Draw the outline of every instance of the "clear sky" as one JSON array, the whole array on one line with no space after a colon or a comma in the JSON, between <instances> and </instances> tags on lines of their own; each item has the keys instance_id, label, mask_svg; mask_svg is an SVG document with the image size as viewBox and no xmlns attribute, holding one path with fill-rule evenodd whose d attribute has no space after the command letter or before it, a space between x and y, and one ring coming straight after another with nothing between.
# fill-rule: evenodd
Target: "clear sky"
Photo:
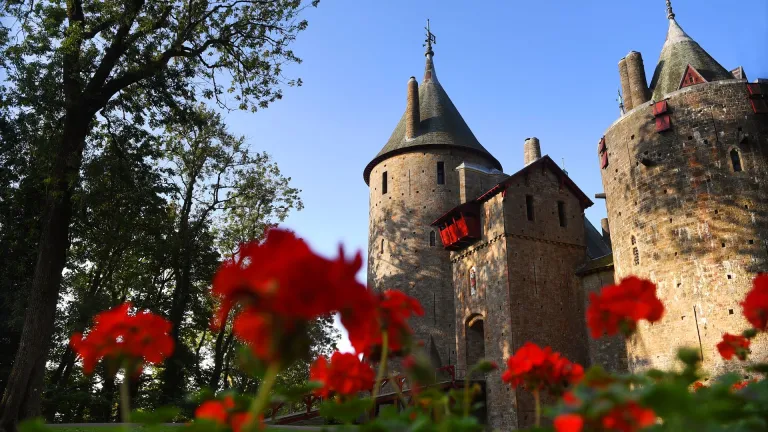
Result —
<instances>
[{"instance_id":1,"label":"clear sky","mask_svg":"<svg viewBox=\"0 0 768 432\"><path fill-rule=\"evenodd\" d=\"M481 144L502 163L505 173L512 174L522 167L524 138L534 136L541 140L542 152L560 163L564 160L569 175L589 197L603 191L595 146L605 130L618 118L618 61L633 49L642 53L649 82L662 47L668 26L664 0L541 0L537 1L389 0L322 0L318 8L305 11L310 27L302 33L292 48L305 62L285 70L289 76L303 78L303 87L285 89L284 99L257 113L230 113L225 117L233 132L248 136L253 149L270 153L295 186L301 189L305 210L291 214L285 225L307 239L315 250L331 255L342 242L349 253L367 250L368 214L368 188L361 177L365 166L385 144L405 109L407 79L413 75L421 82L424 68L424 28L428 17L437 40L434 62L441 83ZM728 70L743 66L750 81L768 76L768 0L672 0L678 24ZM598 200L585 214L597 227L605 212L604 201ZM365 269L358 276L364 282Z\"/></svg>"}]
</instances>

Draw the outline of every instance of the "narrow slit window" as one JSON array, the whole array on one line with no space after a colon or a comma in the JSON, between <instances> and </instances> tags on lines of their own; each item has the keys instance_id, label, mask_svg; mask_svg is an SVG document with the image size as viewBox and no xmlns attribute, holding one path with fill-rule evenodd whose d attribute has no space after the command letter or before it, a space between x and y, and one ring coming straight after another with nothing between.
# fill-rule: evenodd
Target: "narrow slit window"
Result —
<instances>
[{"instance_id":1,"label":"narrow slit window","mask_svg":"<svg viewBox=\"0 0 768 432\"><path fill-rule=\"evenodd\" d=\"M530 222L534 220L534 207L533 196L531 195L526 195L526 204L527 218Z\"/></svg>"},{"instance_id":2,"label":"narrow slit window","mask_svg":"<svg viewBox=\"0 0 768 432\"><path fill-rule=\"evenodd\" d=\"M430 234L429 243L430 247L434 247L436 244L436 235L435 231L431 231Z\"/></svg>"},{"instance_id":3,"label":"narrow slit window","mask_svg":"<svg viewBox=\"0 0 768 432\"><path fill-rule=\"evenodd\" d=\"M562 200L557 202L558 209L558 213L560 225L562 227L566 227L567 225L567 221L565 209L565 204Z\"/></svg>"},{"instance_id":4,"label":"narrow slit window","mask_svg":"<svg viewBox=\"0 0 768 432\"><path fill-rule=\"evenodd\" d=\"M380 253L383 254L384 252L384 247L385 243L384 239L382 239L380 245Z\"/></svg>"},{"instance_id":5,"label":"narrow slit window","mask_svg":"<svg viewBox=\"0 0 768 432\"><path fill-rule=\"evenodd\" d=\"M382 194L386 194L388 190L387 185L387 173L385 170L382 174Z\"/></svg>"},{"instance_id":6,"label":"narrow slit window","mask_svg":"<svg viewBox=\"0 0 768 432\"><path fill-rule=\"evenodd\" d=\"M740 172L742 171L742 167L740 155L738 150L734 148L734 149L731 150L730 154L733 170L735 172Z\"/></svg>"},{"instance_id":7,"label":"narrow slit window","mask_svg":"<svg viewBox=\"0 0 768 432\"><path fill-rule=\"evenodd\" d=\"M437 185L441 185L445 184L444 162L437 162Z\"/></svg>"}]
</instances>

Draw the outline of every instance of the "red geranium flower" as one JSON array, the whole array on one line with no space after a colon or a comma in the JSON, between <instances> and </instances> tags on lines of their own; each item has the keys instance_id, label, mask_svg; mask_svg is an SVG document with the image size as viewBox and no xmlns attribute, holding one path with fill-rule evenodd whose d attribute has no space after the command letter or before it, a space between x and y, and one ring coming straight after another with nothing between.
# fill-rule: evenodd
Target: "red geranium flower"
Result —
<instances>
[{"instance_id":1,"label":"red geranium flower","mask_svg":"<svg viewBox=\"0 0 768 432\"><path fill-rule=\"evenodd\" d=\"M656 420L656 416L653 410L643 407L633 401L614 408L602 418L602 425L606 430L626 432L633 432L655 424Z\"/></svg>"},{"instance_id":2,"label":"red geranium flower","mask_svg":"<svg viewBox=\"0 0 768 432\"><path fill-rule=\"evenodd\" d=\"M315 254L304 241L291 232L279 229L270 229L263 243L253 242L242 245L235 259L225 262L218 270L213 280L212 293L222 299L213 323L217 329L222 325L234 305L239 302L252 309L294 319L309 320L347 307L367 288L355 280L355 275L362 265L362 258L359 252L350 262L346 259L342 248L334 261Z\"/></svg>"},{"instance_id":3,"label":"red geranium flower","mask_svg":"<svg viewBox=\"0 0 768 432\"><path fill-rule=\"evenodd\" d=\"M170 334L172 324L164 318L146 311L130 315L129 311L132 307L132 303L125 303L110 310L102 312L94 317L94 326L85 337L80 333L73 334L70 340L71 347L83 360L83 366L86 373L90 374L99 360L106 357L116 361L129 360L133 362L134 372L139 371L144 363L156 364L161 362L173 352L174 344Z\"/></svg>"},{"instance_id":4,"label":"red geranium flower","mask_svg":"<svg viewBox=\"0 0 768 432\"><path fill-rule=\"evenodd\" d=\"M696 392L703 388L707 387L706 385L699 381L697 381L693 383L692 388L694 392Z\"/></svg>"},{"instance_id":5,"label":"red geranium flower","mask_svg":"<svg viewBox=\"0 0 768 432\"><path fill-rule=\"evenodd\" d=\"M252 417L248 412L235 412L236 405L232 396L225 396L224 400L210 400L202 403L195 411L195 418L201 420L209 420L223 426L227 426L234 432L241 432L242 428ZM260 416L257 425L257 430L262 430L264 426L262 422L263 416Z\"/></svg>"},{"instance_id":6,"label":"red geranium flower","mask_svg":"<svg viewBox=\"0 0 768 432\"><path fill-rule=\"evenodd\" d=\"M371 390L375 379L375 373L368 363L361 362L357 355L349 353L334 352L329 363L324 356L320 356L310 367L310 381L323 382L323 387L315 391L319 396L327 397L333 394L337 394L346 396L355 395L359 392Z\"/></svg>"},{"instance_id":7,"label":"red geranium flower","mask_svg":"<svg viewBox=\"0 0 768 432\"><path fill-rule=\"evenodd\" d=\"M725 333L721 342L717 344L717 348L722 357L727 360L730 360L734 355L741 360L746 360L747 356L749 353L750 340L740 335L733 335Z\"/></svg>"},{"instance_id":8,"label":"red geranium flower","mask_svg":"<svg viewBox=\"0 0 768 432\"><path fill-rule=\"evenodd\" d=\"M584 419L580 415L574 414L563 414L556 417L554 421L554 427L556 432L582 432L584 424Z\"/></svg>"},{"instance_id":9,"label":"red geranium flower","mask_svg":"<svg viewBox=\"0 0 768 432\"><path fill-rule=\"evenodd\" d=\"M753 279L753 289L746 295L745 300L741 304L743 308L743 314L750 324L756 329L762 331L766 331L768 326L768 274L762 274Z\"/></svg>"},{"instance_id":10,"label":"red geranium flower","mask_svg":"<svg viewBox=\"0 0 768 432\"><path fill-rule=\"evenodd\" d=\"M587 322L593 338L600 338L603 334L614 335L620 330L626 337L635 332L637 321L644 319L653 322L660 320L664 312L664 307L656 294L656 285L649 281L632 276L622 280L619 285L612 285L604 287L600 294L590 293L590 303L587 313Z\"/></svg>"},{"instance_id":11,"label":"red geranium flower","mask_svg":"<svg viewBox=\"0 0 768 432\"><path fill-rule=\"evenodd\" d=\"M577 382L583 377L584 373L582 366L571 362L557 353L552 351L550 347L542 348L528 341L507 360L507 369L502 375L502 380L514 387L522 386L531 391L545 389L554 394L561 394L565 385Z\"/></svg>"},{"instance_id":12,"label":"red geranium flower","mask_svg":"<svg viewBox=\"0 0 768 432\"><path fill-rule=\"evenodd\" d=\"M341 320L348 332L350 342L357 352L369 356L382 345L382 332L386 329L388 336L388 348L391 353L402 352L413 332L407 322L412 315L424 316L424 312L418 301L397 290L387 290L383 294L364 297L359 297L355 308L342 312Z\"/></svg>"}]
</instances>

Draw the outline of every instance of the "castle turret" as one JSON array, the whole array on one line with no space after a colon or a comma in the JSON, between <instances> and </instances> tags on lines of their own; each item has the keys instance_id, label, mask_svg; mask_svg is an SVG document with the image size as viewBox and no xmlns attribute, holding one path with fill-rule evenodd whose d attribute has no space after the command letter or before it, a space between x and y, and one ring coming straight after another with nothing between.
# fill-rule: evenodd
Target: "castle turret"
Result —
<instances>
[{"instance_id":1,"label":"castle turret","mask_svg":"<svg viewBox=\"0 0 768 432\"><path fill-rule=\"evenodd\" d=\"M460 178L468 170L457 167L472 167L472 171L492 174L502 169L501 165L478 141L450 99L437 78L433 61L432 34L428 33L425 71L423 80L417 88L416 79L409 80L406 110L386 144L364 170L364 179L370 190L369 228L368 283L373 290L398 289L420 300L426 315L411 322L416 339L424 342L426 350L435 365L456 364L456 354L454 294L449 253L443 246L438 230L429 224L459 204L462 196Z\"/></svg>"},{"instance_id":2,"label":"castle turret","mask_svg":"<svg viewBox=\"0 0 768 432\"><path fill-rule=\"evenodd\" d=\"M628 75L628 69L626 60L626 56L619 61L619 67L620 81L623 99L623 107L626 113L632 110L634 106L629 78Z\"/></svg>"},{"instance_id":3,"label":"castle turret","mask_svg":"<svg viewBox=\"0 0 768 432\"><path fill-rule=\"evenodd\" d=\"M699 349L706 371L714 375L742 365L724 361L715 348L725 332L739 334L749 326L741 314L740 302L751 288L753 279L758 273L768 271L768 176L768 116L758 113L762 106L750 102L749 92L760 93L755 85L734 77L682 30L667 0L669 29L651 85L653 104L638 103L636 89L632 83L633 109L609 127L599 145L598 154L606 200L614 262L617 281L633 274L654 281L666 309L663 321L650 325L644 323L638 328L639 336L627 347L630 368L635 370L651 367L666 369L674 367L677 347L686 346ZM754 340L751 358L762 359L768 354L766 341ZM632 66L628 65L630 83Z\"/></svg>"}]
</instances>

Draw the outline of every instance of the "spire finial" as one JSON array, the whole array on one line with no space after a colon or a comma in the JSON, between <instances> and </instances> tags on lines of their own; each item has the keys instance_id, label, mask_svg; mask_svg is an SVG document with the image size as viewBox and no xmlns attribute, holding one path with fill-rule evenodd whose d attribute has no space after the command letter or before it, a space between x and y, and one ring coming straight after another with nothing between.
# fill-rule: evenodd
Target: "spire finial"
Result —
<instances>
[{"instance_id":1,"label":"spire finial","mask_svg":"<svg viewBox=\"0 0 768 432\"><path fill-rule=\"evenodd\" d=\"M624 115L625 113L624 103L623 98L620 87L618 90L618 96L616 100L619 104L620 111L621 115Z\"/></svg>"},{"instance_id":2,"label":"spire finial","mask_svg":"<svg viewBox=\"0 0 768 432\"><path fill-rule=\"evenodd\" d=\"M666 0L667 11L667 15L668 19L673 20L675 17L675 15L672 8L671 1L672 0Z\"/></svg>"},{"instance_id":3,"label":"spire finial","mask_svg":"<svg viewBox=\"0 0 768 432\"><path fill-rule=\"evenodd\" d=\"M432 44L437 42L434 34L431 32L430 27L429 19L427 19L427 25L425 28L427 32L427 38L426 38L424 46L426 47L426 51L425 55L430 55L430 56L434 55L434 53L432 49Z\"/></svg>"}]
</instances>

